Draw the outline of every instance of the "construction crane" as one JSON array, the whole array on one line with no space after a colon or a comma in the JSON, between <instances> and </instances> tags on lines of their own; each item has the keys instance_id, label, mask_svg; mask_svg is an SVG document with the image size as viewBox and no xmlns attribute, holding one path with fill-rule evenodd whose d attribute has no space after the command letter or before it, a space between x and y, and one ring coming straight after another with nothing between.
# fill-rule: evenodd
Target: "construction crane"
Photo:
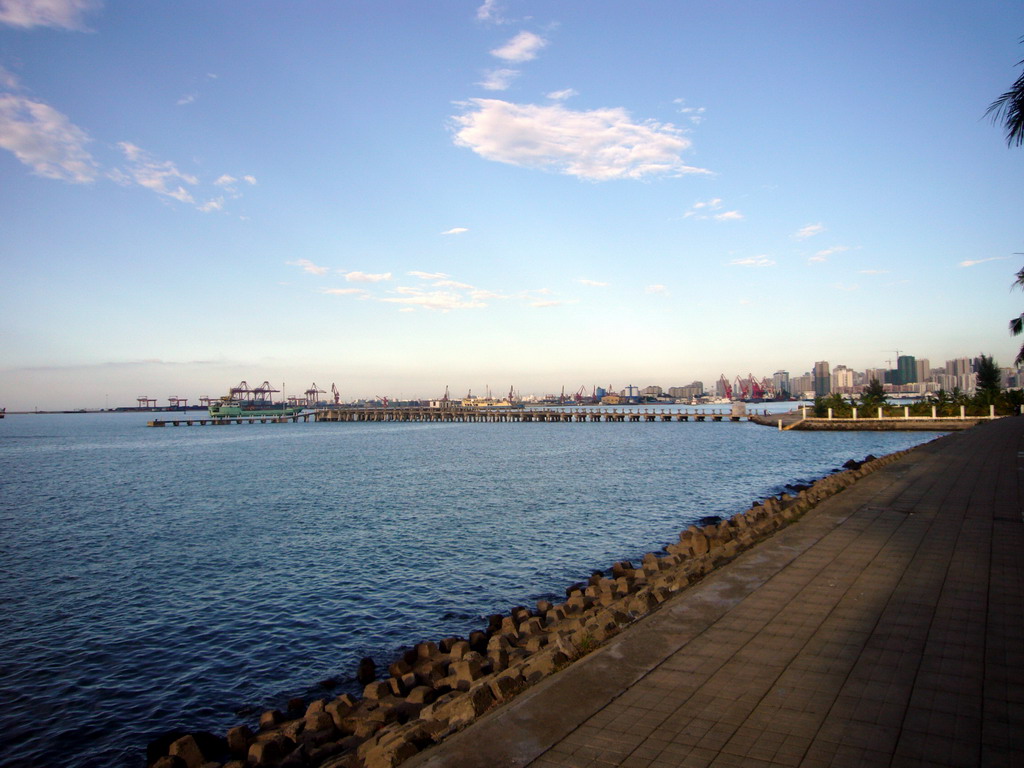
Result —
<instances>
[{"instance_id":1,"label":"construction crane","mask_svg":"<svg viewBox=\"0 0 1024 768\"><path fill-rule=\"evenodd\" d=\"M319 394L326 394L326 390L319 389L314 382L309 389L307 389L304 393L307 405L314 407L319 401Z\"/></svg>"},{"instance_id":2,"label":"construction crane","mask_svg":"<svg viewBox=\"0 0 1024 768\"><path fill-rule=\"evenodd\" d=\"M243 400L248 399L249 395L253 394L254 390L251 389L246 380L242 380L236 387L232 387L229 392L231 399L236 399Z\"/></svg>"},{"instance_id":3,"label":"construction crane","mask_svg":"<svg viewBox=\"0 0 1024 768\"><path fill-rule=\"evenodd\" d=\"M719 385L723 392L725 398L731 400L733 395L733 388L729 383L724 374L720 374Z\"/></svg>"},{"instance_id":4,"label":"construction crane","mask_svg":"<svg viewBox=\"0 0 1024 768\"><path fill-rule=\"evenodd\" d=\"M338 389L334 383L332 383L331 389L333 400L334 405L340 405L340 393Z\"/></svg>"}]
</instances>

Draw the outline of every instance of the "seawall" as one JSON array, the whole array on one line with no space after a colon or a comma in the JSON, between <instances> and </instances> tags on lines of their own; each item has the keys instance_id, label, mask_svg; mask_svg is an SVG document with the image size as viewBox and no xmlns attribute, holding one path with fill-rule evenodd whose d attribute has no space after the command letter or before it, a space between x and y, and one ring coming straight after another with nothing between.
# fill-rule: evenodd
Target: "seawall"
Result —
<instances>
[{"instance_id":1,"label":"seawall","mask_svg":"<svg viewBox=\"0 0 1024 768\"><path fill-rule=\"evenodd\" d=\"M849 469L823 478L799 493L771 497L726 520L681 531L677 542L644 556L639 564L620 562L613 565L608 575L596 572L587 582L568 587L564 603L539 602L534 608L518 607L506 615L490 615L487 627L470 633L468 638L452 637L419 644L389 665L383 680L365 668L366 682L361 697L347 695L307 702L294 701L286 712L274 710L263 713L255 731L242 724L221 737L209 734L177 734L149 745L148 763L159 768L260 768L274 766L345 768L390 768L450 735L583 656L723 564L799 518L817 504L908 452L902 451L882 458L851 464Z\"/></svg>"}]
</instances>

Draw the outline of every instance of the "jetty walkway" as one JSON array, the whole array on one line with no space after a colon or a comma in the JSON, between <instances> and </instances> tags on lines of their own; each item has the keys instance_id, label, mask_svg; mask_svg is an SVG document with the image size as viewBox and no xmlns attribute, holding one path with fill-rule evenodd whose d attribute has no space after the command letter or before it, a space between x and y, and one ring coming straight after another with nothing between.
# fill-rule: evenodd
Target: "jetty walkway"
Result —
<instances>
[{"instance_id":1,"label":"jetty walkway","mask_svg":"<svg viewBox=\"0 0 1024 768\"><path fill-rule=\"evenodd\" d=\"M927 443L824 501L799 520L717 570L593 652L448 739L402 764L410 768L519 768L743 766L1024 766L1024 533L1022 487L1024 468L1024 418L1004 418Z\"/></svg>"},{"instance_id":2,"label":"jetty walkway","mask_svg":"<svg viewBox=\"0 0 1024 768\"><path fill-rule=\"evenodd\" d=\"M316 410L316 421L337 422L369 421L374 422L619 422L626 422L747 421L751 415L744 410L733 411L732 409L704 411L597 408L550 408L420 407L368 408L332 407Z\"/></svg>"}]
</instances>

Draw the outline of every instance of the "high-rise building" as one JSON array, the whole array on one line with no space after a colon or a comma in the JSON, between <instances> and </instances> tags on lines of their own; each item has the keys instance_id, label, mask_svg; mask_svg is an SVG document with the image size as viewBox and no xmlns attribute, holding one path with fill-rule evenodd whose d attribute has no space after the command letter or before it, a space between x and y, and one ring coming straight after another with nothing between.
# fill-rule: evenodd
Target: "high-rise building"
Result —
<instances>
[{"instance_id":1,"label":"high-rise building","mask_svg":"<svg viewBox=\"0 0 1024 768\"><path fill-rule=\"evenodd\" d=\"M953 376L961 376L973 372L972 362L968 357L963 357L952 360L946 360L946 374Z\"/></svg>"},{"instance_id":2,"label":"high-rise building","mask_svg":"<svg viewBox=\"0 0 1024 768\"><path fill-rule=\"evenodd\" d=\"M881 384L885 384L887 379L885 378L888 372L886 369L876 368L874 369L867 369L864 373L864 385L869 386L873 380L877 380Z\"/></svg>"},{"instance_id":3,"label":"high-rise building","mask_svg":"<svg viewBox=\"0 0 1024 768\"><path fill-rule=\"evenodd\" d=\"M838 365L832 370L831 381L831 391L836 392L842 392L847 389L852 389L853 385L853 370L843 365Z\"/></svg>"},{"instance_id":4,"label":"high-rise building","mask_svg":"<svg viewBox=\"0 0 1024 768\"><path fill-rule=\"evenodd\" d=\"M788 371L780 370L773 373L773 387L777 395L779 395L783 392L791 393L792 391L790 387L790 377Z\"/></svg>"},{"instance_id":5,"label":"high-rise building","mask_svg":"<svg viewBox=\"0 0 1024 768\"><path fill-rule=\"evenodd\" d=\"M831 387L831 373L828 361L819 361L814 364L813 373L813 377L814 383L813 388L816 397L823 397L829 394Z\"/></svg>"},{"instance_id":6,"label":"high-rise building","mask_svg":"<svg viewBox=\"0 0 1024 768\"><path fill-rule=\"evenodd\" d=\"M931 374L930 361L927 359L917 359L916 364L917 382L927 382L931 380Z\"/></svg>"},{"instance_id":7,"label":"high-rise building","mask_svg":"<svg viewBox=\"0 0 1024 768\"><path fill-rule=\"evenodd\" d=\"M915 358L910 355L900 355L897 360L896 377L896 384L903 385L917 382L917 371Z\"/></svg>"}]
</instances>

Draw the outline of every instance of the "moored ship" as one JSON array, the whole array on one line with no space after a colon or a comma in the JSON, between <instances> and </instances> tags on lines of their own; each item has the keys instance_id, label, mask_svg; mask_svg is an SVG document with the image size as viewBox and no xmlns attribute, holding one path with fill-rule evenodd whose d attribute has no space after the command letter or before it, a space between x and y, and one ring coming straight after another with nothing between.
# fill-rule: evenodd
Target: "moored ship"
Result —
<instances>
[{"instance_id":1,"label":"moored ship","mask_svg":"<svg viewBox=\"0 0 1024 768\"><path fill-rule=\"evenodd\" d=\"M266 418L289 418L297 415L304 410L305 404L293 402L273 402L272 394L281 391L275 389L266 381L258 387L251 388L244 380L238 386L230 388L229 394L209 403L209 414L211 418L216 419L261 417Z\"/></svg>"}]
</instances>

